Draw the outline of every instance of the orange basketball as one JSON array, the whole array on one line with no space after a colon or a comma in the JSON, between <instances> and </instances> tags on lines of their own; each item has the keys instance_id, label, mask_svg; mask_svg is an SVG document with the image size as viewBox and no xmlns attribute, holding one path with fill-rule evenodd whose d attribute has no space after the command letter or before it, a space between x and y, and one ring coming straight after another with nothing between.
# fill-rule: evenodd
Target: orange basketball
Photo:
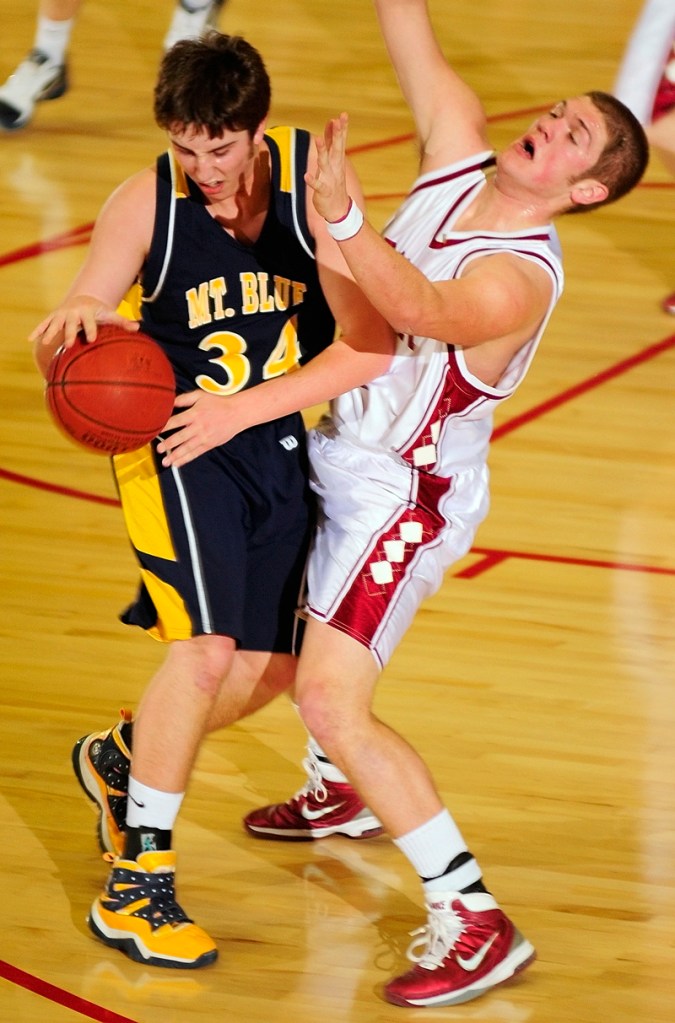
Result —
<instances>
[{"instance_id":1,"label":"orange basketball","mask_svg":"<svg viewBox=\"0 0 675 1023\"><path fill-rule=\"evenodd\" d=\"M119 454L137 449L156 437L171 415L175 396L175 380L172 366L160 346L145 334L129 333L114 325L100 325L95 342L87 342L80 334L72 347L58 349L49 365L46 388L47 405L55 422L66 435L88 449L106 455Z\"/></svg>"}]
</instances>

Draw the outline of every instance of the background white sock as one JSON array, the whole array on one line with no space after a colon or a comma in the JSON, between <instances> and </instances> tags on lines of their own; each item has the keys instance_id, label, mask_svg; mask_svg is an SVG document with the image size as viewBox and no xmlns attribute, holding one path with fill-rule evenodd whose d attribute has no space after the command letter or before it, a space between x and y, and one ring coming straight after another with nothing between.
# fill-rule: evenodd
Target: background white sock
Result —
<instances>
[{"instance_id":1,"label":"background white sock","mask_svg":"<svg viewBox=\"0 0 675 1023\"><path fill-rule=\"evenodd\" d=\"M56 64L64 64L72 32L75 22L74 18L60 21L56 21L42 17L38 17L34 47L42 51Z\"/></svg>"}]
</instances>

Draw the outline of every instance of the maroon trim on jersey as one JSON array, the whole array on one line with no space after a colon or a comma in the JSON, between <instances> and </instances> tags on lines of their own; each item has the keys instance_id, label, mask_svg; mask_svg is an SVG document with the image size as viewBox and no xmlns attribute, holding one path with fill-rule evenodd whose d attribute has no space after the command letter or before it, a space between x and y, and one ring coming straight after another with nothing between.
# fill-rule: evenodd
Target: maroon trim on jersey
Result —
<instances>
[{"instance_id":1,"label":"maroon trim on jersey","mask_svg":"<svg viewBox=\"0 0 675 1023\"><path fill-rule=\"evenodd\" d=\"M430 187L434 187L486 168L493 166L496 161L494 155L471 165L436 177L418 184L409 193L410 197L418 192Z\"/></svg>"},{"instance_id":2,"label":"maroon trim on jersey","mask_svg":"<svg viewBox=\"0 0 675 1023\"><path fill-rule=\"evenodd\" d=\"M457 237L438 238L446 225L474 190L481 186L481 181L470 183L453 201L451 205L444 214L438 226L432 233L429 248L438 250L475 241L489 241L492 235L480 233L467 233L463 232ZM416 186L411 192L411 196L423 189L440 185L491 166L496 160L492 157L484 161L479 162L469 167L439 177ZM521 231L512 233L504 232L499 234L513 241L525 244L529 241L550 242L551 236L549 228L535 233Z\"/></svg>"},{"instance_id":3,"label":"maroon trim on jersey","mask_svg":"<svg viewBox=\"0 0 675 1023\"><path fill-rule=\"evenodd\" d=\"M487 399L498 400L502 397L487 388L483 388L466 380L460 369L454 349L449 346L445 376L432 404L420 425L417 434L408 442L408 446L399 448L398 452L407 463L425 474L432 473L436 461L420 466L416 465L414 455L421 448L434 446L437 442L432 439L432 428L438 423L438 439L444 422L448 417L461 417Z\"/></svg>"},{"instance_id":4,"label":"maroon trim on jersey","mask_svg":"<svg viewBox=\"0 0 675 1023\"><path fill-rule=\"evenodd\" d=\"M544 254L540 252L523 248L517 249L515 248L503 249L487 246L483 249L474 250L463 258L458 264L455 270L455 277L459 276L460 272L467 263L477 256L491 254L498 254L505 252L515 255L521 258L530 258L538 261L550 270L555 281L559 283L559 277L556 269L556 265Z\"/></svg>"},{"instance_id":5,"label":"maroon trim on jersey","mask_svg":"<svg viewBox=\"0 0 675 1023\"><path fill-rule=\"evenodd\" d=\"M432 232L431 239L429 243L429 248L443 248L445 244L440 244L436 242L437 235L443 230L444 226L455 214L458 209L465 201L469 195L482 185L481 181L473 183L466 188L460 195L456 196L448 210L446 211L436 229Z\"/></svg>"},{"instance_id":6,"label":"maroon trim on jersey","mask_svg":"<svg viewBox=\"0 0 675 1023\"><path fill-rule=\"evenodd\" d=\"M437 237L454 211L450 210L437 230L430 244L430 248L441 249L474 241L483 241L488 242L493 239L495 235L475 233L464 233L459 237L449 237L439 241ZM498 237L507 239L511 241L525 243L529 241L550 242L551 236L549 230L542 233L532 234L523 234L502 232L498 233ZM494 251L513 251L498 249Z\"/></svg>"},{"instance_id":7,"label":"maroon trim on jersey","mask_svg":"<svg viewBox=\"0 0 675 1023\"><path fill-rule=\"evenodd\" d=\"M452 479L421 473L416 477L417 489L413 506L405 507L397 517L374 538L370 552L343 596L335 613L327 616L318 613L309 606L310 613L348 635L371 650L374 639L395 599L396 591L405 580L420 549L438 543L441 532L449 526L439 510L440 503L451 487ZM401 527L407 523L421 525L421 539L417 542L402 542ZM387 563L391 569L391 581L378 584L373 577L372 566L379 563ZM387 542L403 543L400 560L389 560L386 547Z\"/></svg>"},{"instance_id":8,"label":"maroon trim on jersey","mask_svg":"<svg viewBox=\"0 0 675 1023\"><path fill-rule=\"evenodd\" d=\"M495 164L495 157L491 156L483 160L479 160L467 167L443 174L418 184L412 189L407 198L409 198L419 192L432 187L437 187L446 183L468 175L472 175ZM441 219L439 226L432 234L432 240L467 196L481 183L475 182L469 184L459 197L455 198L450 208ZM394 242L389 243L396 247Z\"/></svg>"}]
</instances>

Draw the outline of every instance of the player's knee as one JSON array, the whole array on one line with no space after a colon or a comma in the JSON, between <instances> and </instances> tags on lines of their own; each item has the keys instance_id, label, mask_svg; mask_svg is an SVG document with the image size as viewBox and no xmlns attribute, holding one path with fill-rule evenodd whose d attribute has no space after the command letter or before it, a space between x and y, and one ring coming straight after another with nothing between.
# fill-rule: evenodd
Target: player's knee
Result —
<instances>
[{"instance_id":1,"label":"player's knee","mask_svg":"<svg viewBox=\"0 0 675 1023\"><path fill-rule=\"evenodd\" d=\"M213 698L217 696L224 681L231 667L235 651L234 641L228 637L220 636L200 636L192 639L172 644L170 655L174 663L174 668L180 676L198 692Z\"/></svg>"},{"instance_id":2,"label":"player's knee","mask_svg":"<svg viewBox=\"0 0 675 1023\"><path fill-rule=\"evenodd\" d=\"M322 747L327 750L336 750L341 748L348 733L349 725L349 717L343 699L334 688L319 683L303 685L301 690L296 692L297 706L305 727Z\"/></svg>"}]
</instances>

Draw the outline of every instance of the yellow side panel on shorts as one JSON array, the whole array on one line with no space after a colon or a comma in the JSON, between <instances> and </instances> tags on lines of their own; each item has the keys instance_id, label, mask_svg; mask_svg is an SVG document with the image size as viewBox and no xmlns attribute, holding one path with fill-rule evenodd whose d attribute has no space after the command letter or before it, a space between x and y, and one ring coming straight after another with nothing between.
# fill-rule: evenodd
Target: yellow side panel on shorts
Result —
<instances>
[{"instance_id":1,"label":"yellow side panel on shorts","mask_svg":"<svg viewBox=\"0 0 675 1023\"><path fill-rule=\"evenodd\" d=\"M149 636L162 642L171 642L177 640L185 640L192 637L192 629L191 622L180 594L171 586L146 569L141 569L141 576L156 609L158 618L157 625L146 630Z\"/></svg>"},{"instance_id":2,"label":"yellow side panel on shorts","mask_svg":"<svg viewBox=\"0 0 675 1023\"><path fill-rule=\"evenodd\" d=\"M131 543L139 552L172 561L176 560L175 553L164 509L162 496L150 444L136 451L114 456L113 464L120 495L124 517Z\"/></svg>"}]
</instances>

